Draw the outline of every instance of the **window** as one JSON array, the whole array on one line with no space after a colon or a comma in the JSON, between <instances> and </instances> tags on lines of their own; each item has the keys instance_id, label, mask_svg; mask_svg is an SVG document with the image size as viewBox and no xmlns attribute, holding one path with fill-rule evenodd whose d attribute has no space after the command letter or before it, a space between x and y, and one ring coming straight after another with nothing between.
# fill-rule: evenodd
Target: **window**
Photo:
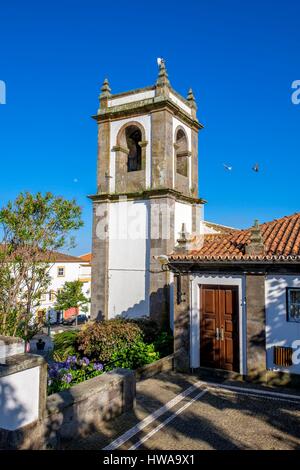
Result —
<instances>
[{"instance_id":1,"label":"window","mask_svg":"<svg viewBox=\"0 0 300 470\"><path fill-rule=\"evenodd\" d=\"M46 293L42 293L40 296L40 300L43 302L47 301L46 300Z\"/></svg>"},{"instance_id":2,"label":"window","mask_svg":"<svg viewBox=\"0 0 300 470\"><path fill-rule=\"evenodd\" d=\"M125 132L127 145L129 153L128 154L128 161L127 165L128 169L128 172L141 170L141 148L140 143L142 140L142 136L141 131L138 127L131 125L126 128Z\"/></svg>"},{"instance_id":3,"label":"window","mask_svg":"<svg viewBox=\"0 0 300 470\"><path fill-rule=\"evenodd\" d=\"M65 268L63 267L58 267L57 276L60 277L64 277L65 275Z\"/></svg>"},{"instance_id":4,"label":"window","mask_svg":"<svg viewBox=\"0 0 300 470\"><path fill-rule=\"evenodd\" d=\"M176 137L176 141L174 145L175 146L176 156L176 172L181 175L187 177L188 175L188 154L189 156L188 147L188 143L187 138L185 132L181 129L180 128L177 132Z\"/></svg>"},{"instance_id":5,"label":"window","mask_svg":"<svg viewBox=\"0 0 300 470\"><path fill-rule=\"evenodd\" d=\"M300 288L287 288L287 321L294 322L300 322Z\"/></svg>"},{"instance_id":6,"label":"window","mask_svg":"<svg viewBox=\"0 0 300 470\"><path fill-rule=\"evenodd\" d=\"M53 290L49 292L49 301L55 301L56 299L56 295L55 290L54 292Z\"/></svg>"}]
</instances>

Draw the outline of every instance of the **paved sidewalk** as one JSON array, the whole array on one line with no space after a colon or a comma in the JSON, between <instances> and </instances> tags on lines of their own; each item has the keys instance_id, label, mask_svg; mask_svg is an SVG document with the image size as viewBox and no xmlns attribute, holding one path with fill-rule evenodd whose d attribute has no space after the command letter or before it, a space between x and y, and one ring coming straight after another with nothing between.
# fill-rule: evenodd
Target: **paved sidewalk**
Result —
<instances>
[{"instance_id":1,"label":"paved sidewalk","mask_svg":"<svg viewBox=\"0 0 300 470\"><path fill-rule=\"evenodd\" d=\"M288 391L291 397L283 395L272 395L276 390L265 396L260 390L268 390L261 387L251 387L247 384L224 382L212 387L209 382L198 383L199 377L172 373L165 373L137 383L137 403L134 411L127 413L112 421L104 424L102 431L71 443L66 447L74 449L89 449L100 450L114 442L116 438L122 438L120 442L115 443L114 447L120 449L183 449L187 450L206 449L300 449L300 397ZM221 388L228 386L234 385L234 389Z\"/></svg>"}]
</instances>

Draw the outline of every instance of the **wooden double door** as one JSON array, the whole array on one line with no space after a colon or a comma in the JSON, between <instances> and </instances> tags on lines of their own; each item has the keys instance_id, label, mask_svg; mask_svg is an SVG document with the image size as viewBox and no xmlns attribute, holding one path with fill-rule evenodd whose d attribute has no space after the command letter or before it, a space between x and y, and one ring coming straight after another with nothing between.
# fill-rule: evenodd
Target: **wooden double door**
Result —
<instances>
[{"instance_id":1,"label":"wooden double door","mask_svg":"<svg viewBox=\"0 0 300 470\"><path fill-rule=\"evenodd\" d=\"M200 285L200 292L200 366L207 367L239 372L239 316L238 287L233 286Z\"/></svg>"}]
</instances>

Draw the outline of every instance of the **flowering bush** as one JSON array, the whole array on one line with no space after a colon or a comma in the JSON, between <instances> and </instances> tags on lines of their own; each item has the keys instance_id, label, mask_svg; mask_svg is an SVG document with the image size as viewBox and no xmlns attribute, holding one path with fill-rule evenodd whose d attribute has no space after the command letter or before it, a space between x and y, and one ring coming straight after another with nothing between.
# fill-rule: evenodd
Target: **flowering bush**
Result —
<instances>
[{"instance_id":1,"label":"flowering bush","mask_svg":"<svg viewBox=\"0 0 300 470\"><path fill-rule=\"evenodd\" d=\"M74 355L69 357L63 362L54 362L49 366L48 375L48 393L49 395L69 388L74 385L101 374L103 373L103 365L98 362L92 362L86 357L79 359Z\"/></svg>"},{"instance_id":2,"label":"flowering bush","mask_svg":"<svg viewBox=\"0 0 300 470\"><path fill-rule=\"evenodd\" d=\"M131 345L142 339L142 331L139 326L131 321L119 318L98 322L89 322L83 326L77 337L76 343L79 353L102 362L109 362L113 353L118 350Z\"/></svg>"}]
</instances>

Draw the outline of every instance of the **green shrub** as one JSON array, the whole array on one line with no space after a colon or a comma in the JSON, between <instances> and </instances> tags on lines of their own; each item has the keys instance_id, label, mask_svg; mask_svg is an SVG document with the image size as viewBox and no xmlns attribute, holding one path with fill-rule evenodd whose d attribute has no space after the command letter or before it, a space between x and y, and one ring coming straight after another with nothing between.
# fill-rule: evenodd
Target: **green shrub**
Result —
<instances>
[{"instance_id":1,"label":"green shrub","mask_svg":"<svg viewBox=\"0 0 300 470\"><path fill-rule=\"evenodd\" d=\"M161 358L169 355L173 353L174 349L173 343L174 339L172 333L170 332L162 331L157 337L154 342L154 344L155 350L159 352Z\"/></svg>"},{"instance_id":2,"label":"green shrub","mask_svg":"<svg viewBox=\"0 0 300 470\"><path fill-rule=\"evenodd\" d=\"M147 344L140 340L134 343L127 347L124 347L114 352L111 357L111 363L107 369L112 369L118 367L132 369L136 369L144 365L149 364L159 359L159 353L155 351L155 348L153 344Z\"/></svg>"},{"instance_id":3,"label":"green shrub","mask_svg":"<svg viewBox=\"0 0 300 470\"><path fill-rule=\"evenodd\" d=\"M54 341L53 359L60 362L64 361L70 356L78 354L76 346L77 337L78 335L78 331L64 331L66 332L59 333L54 336L53 343Z\"/></svg>"},{"instance_id":4,"label":"green shrub","mask_svg":"<svg viewBox=\"0 0 300 470\"><path fill-rule=\"evenodd\" d=\"M143 333L143 338L144 342L149 344L153 343L156 351L160 353L160 357L164 357L168 355L173 353L173 341L174 339L171 330L166 331L161 329L161 327L154 321L148 318L140 318L142 319L131 320L139 326Z\"/></svg>"},{"instance_id":5,"label":"green shrub","mask_svg":"<svg viewBox=\"0 0 300 470\"><path fill-rule=\"evenodd\" d=\"M160 326L154 321L146 317L141 318L137 319L131 321L137 325L141 329L145 343L153 343L158 336L160 334L161 330Z\"/></svg>"},{"instance_id":6,"label":"green shrub","mask_svg":"<svg viewBox=\"0 0 300 470\"><path fill-rule=\"evenodd\" d=\"M78 351L82 354L92 359L100 360L102 362L109 362L114 352L131 345L142 339L142 332L139 326L133 322L122 319L114 319L100 322L89 322L84 326L78 335L77 342Z\"/></svg>"}]
</instances>

